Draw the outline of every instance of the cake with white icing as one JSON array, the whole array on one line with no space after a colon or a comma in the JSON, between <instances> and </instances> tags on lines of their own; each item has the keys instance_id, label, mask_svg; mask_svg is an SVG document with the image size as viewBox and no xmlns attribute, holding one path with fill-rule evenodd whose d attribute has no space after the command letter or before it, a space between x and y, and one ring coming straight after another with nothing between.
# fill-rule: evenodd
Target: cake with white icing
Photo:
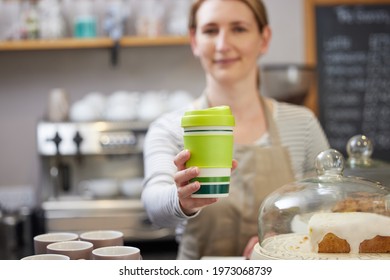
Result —
<instances>
[{"instance_id":1,"label":"cake with white icing","mask_svg":"<svg viewBox=\"0 0 390 280\"><path fill-rule=\"evenodd\" d=\"M308 223L311 246L312 251L316 253L390 253L390 218L379 214L362 212L345 212L343 213L317 213L312 216Z\"/></svg>"}]
</instances>

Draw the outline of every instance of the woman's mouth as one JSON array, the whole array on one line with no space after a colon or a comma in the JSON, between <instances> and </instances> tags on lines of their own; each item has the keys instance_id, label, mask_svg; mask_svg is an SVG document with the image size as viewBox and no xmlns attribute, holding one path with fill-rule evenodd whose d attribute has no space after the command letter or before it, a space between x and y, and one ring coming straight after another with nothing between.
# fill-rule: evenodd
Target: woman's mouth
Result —
<instances>
[{"instance_id":1,"label":"woman's mouth","mask_svg":"<svg viewBox=\"0 0 390 280\"><path fill-rule=\"evenodd\" d=\"M222 66L226 66L234 63L238 61L240 59L238 58L223 58L221 59L215 59L213 60L214 64L220 65Z\"/></svg>"}]
</instances>

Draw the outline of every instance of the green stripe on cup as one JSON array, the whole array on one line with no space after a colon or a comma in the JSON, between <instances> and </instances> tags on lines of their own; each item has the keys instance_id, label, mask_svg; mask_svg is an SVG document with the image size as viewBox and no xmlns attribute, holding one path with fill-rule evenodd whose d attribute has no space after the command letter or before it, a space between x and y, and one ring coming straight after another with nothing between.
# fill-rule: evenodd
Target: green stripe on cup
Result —
<instances>
[{"instance_id":1,"label":"green stripe on cup","mask_svg":"<svg viewBox=\"0 0 390 280\"><path fill-rule=\"evenodd\" d=\"M225 183L229 183L230 179L230 177L229 176L226 176L222 177L197 177L190 180L190 182L194 182L197 181L201 183L216 183L220 182Z\"/></svg>"},{"instance_id":2,"label":"green stripe on cup","mask_svg":"<svg viewBox=\"0 0 390 280\"><path fill-rule=\"evenodd\" d=\"M193 194L199 195L218 194L225 194L229 193L229 184L218 184L214 185L201 185L200 189L196 192Z\"/></svg>"},{"instance_id":3,"label":"green stripe on cup","mask_svg":"<svg viewBox=\"0 0 390 280\"><path fill-rule=\"evenodd\" d=\"M187 132L200 132L210 134L213 132L227 132L232 133L233 131L232 129L226 130L228 129L211 129L205 130L207 129L202 130L190 129L184 131Z\"/></svg>"}]
</instances>

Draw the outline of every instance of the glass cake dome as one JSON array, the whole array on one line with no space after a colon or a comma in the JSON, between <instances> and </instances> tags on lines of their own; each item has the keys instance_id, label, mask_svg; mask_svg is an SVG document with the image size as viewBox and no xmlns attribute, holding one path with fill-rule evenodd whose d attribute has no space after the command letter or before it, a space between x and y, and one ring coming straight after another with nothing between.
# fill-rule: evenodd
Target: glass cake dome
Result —
<instances>
[{"instance_id":1,"label":"glass cake dome","mask_svg":"<svg viewBox=\"0 0 390 280\"><path fill-rule=\"evenodd\" d=\"M374 150L374 146L370 138L364 135L355 135L349 139L346 148L348 156L344 172L344 175L349 176L354 176L366 178L375 181L382 183L386 188L390 190L390 164L386 162L381 160L373 159L372 156Z\"/></svg>"},{"instance_id":2,"label":"glass cake dome","mask_svg":"<svg viewBox=\"0 0 390 280\"><path fill-rule=\"evenodd\" d=\"M336 150L330 149L320 153L316 158L315 165L318 176L304 179L285 185L268 195L260 207L258 219L258 231L259 243L255 247L253 254L253 259L316 259L350 258L352 254L316 254L312 252L309 242L309 221L312 216L317 213L352 212L365 212L374 213L385 216L390 216L390 210L388 209L389 191L381 183L358 177L344 176L343 173L345 162L343 155ZM365 258L371 258L367 254Z\"/></svg>"}]
</instances>

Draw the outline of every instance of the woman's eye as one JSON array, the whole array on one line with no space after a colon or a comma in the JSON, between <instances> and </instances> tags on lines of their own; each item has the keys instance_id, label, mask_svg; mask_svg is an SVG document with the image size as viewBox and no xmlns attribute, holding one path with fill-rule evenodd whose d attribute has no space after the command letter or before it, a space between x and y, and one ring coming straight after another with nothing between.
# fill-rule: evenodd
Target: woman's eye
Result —
<instances>
[{"instance_id":1,"label":"woman's eye","mask_svg":"<svg viewBox=\"0 0 390 280\"><path fill-rule=\"evenodd\" d=\"M216 34L218 33L218 29L214 28L210 28L208 29L204 29L203 32L205 34L210 34L208 35Z\"/></svg>"},{"instance_id":2,"label":"woman's eye","mask_svg":"<svg viewBox=\"0 0 390 280\"><path fill-rule=\"evenodd\" d=\"M246 32L246 28L238 26L234 27L233 26L233 31L237 33L239 33Z\"/></svg>"}]
</instances>

